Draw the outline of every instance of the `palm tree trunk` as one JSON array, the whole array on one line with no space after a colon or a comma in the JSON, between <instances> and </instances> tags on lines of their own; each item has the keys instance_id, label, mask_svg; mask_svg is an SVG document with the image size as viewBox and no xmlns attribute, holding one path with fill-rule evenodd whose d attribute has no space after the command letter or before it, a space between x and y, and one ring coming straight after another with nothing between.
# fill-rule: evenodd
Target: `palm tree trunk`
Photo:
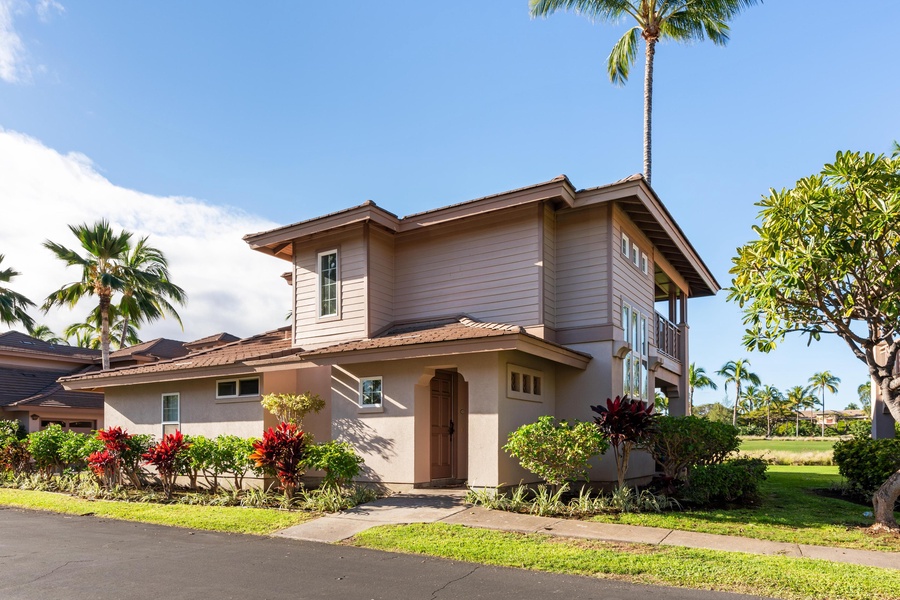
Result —
<instances>
[{"instance_id":1,"label":"palm tree trunk","mask_svg":"<svg viewBox=\"0 0 900 600\"><path fill-rule=\"evenodd\" d=\"M653 69L656 39L650 39L646 41L646 57L644 87L644 129L643 152L643 166L644 176L648 184L651 182L651 140L652 118L652 99Z\"/></svg>"},{"instance_id":2,"label":"palm tree trunk","mask_svg":"<svg viewBox=\"0 0 900 600\"><path fill-rule=\"evenodd\" d=\"M109 309L111 298L105 295L100 295L99 307L101 315L101 346L102 370L109 370L110 366L110 342L109 319Z\"/></svg>"},{"instance_id":3,"label":"palm tree trunk","mask_svg":"<svg viewBox=\"0 0 900 600\"><path fill-rule=\"evenodd\" d=\"M123 316L123 321L121 333L120 338L119 348L125 348L126 344L126 336L128 328L129 318L127 314Z\"/></svg>"},{"instance_id":4,"label":"palm tree trunk","mask_svg":"<svg viewBox=\"0 0 900 600\"><path fill-rule=\"evenodd\" d=\"M737 413L738 405L740 398L741 387L739 381L736 385L736 397L733 409L733 427L737 427L736 421L737 417Z\"/></svg>"},{"instance_id":5,"label":"palm tree trunk","mask_svg":"<svg viewBox=\"0 0 900 600\"><path fill-rule=\"evenodd\" d=\"M798 406L796 417L796 437L799 437L799 421L800 415L799 408Z\"/></svg>"},{"instance_id":6,"label":"palm tree trunk","mask_svg":"<svg viewBox=\"0 0 900 600\"><path fill-rule=\"evenodd\" d=\"M767 411L767 433L766 437L768 438L771 437L771 428L770 409L770 405L767 401L766 407Z\"/></svg>"},{"instance_id":7,"label":"palm tree trunk","mask_svg":"<svg viewBox=\"0 0 900 600\"><path fill-rule=\"evenodd\" d=\"M822 389L822 414L821 433L821 437L824 438L825 436L825 415L824 392L824 386Z\"/></svg>"}]
</instances>

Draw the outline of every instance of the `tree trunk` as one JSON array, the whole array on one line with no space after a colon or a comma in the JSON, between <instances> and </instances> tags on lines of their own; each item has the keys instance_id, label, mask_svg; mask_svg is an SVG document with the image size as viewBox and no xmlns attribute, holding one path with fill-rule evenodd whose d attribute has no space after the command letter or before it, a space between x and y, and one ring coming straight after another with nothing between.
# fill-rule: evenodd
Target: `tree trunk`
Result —
<instances>
[{"instance_id":1,"label":"tree trunk","mask_svg":"<svg viewBox=\"0 0 900 600\"><path fill-rule=\"evenodd\" d=\"M110 342L109 319L109 308L111 301L111 297L104 294L100 296L99 305L101 316L101 344L102 370L110 370Z\"/></svg>"},{"instance_id":2,"label":"tree trunk","mask_svg":"<svg viewBox=\"0 0 900 600\"><path fill-rule=\"evenodd\" d=\"M799 408L796 415L796 437L799 437L799 419L800 415Z\"/></svg>"},{"instance_id":3,"label":"tree trunk","mask_svg":"<svg viewBox=\"0 0 900 600\"><path fill-rule=\"evenodd\" d=\"M824 391L823 387L822 394L822 415L821 432L821 436L824 440L825 434L825 406Z\"/></svg>"},{"instance_id":4,"label":"tree trunk","mask_svg":"<svg viewBox=\"0 0 900 600\"><path fill-rule=\"evenodd\" d=\"M123 318L122 330L121 333L119 347L120 349L126 347L126 336L128 328L129 319L128 315L124 315Z\"/></svg>"},{"instance_id":5,"label":"tree trunk","mask_svg":"<svg viewBox=\"0 0 900 600\"><path fill-rule=\"evenodd\" d=\"M900 494L900 470L891 475L888 479L876 492L873 497L873 502L875 522L871 529L874 531L881 531L900 532L900 527L894 517L894 510L895 504Z\"/></svg>"},{"instance_id":6,"label":"tree trunk","mask_svg":"<svg viewBox=\"0 0 900 600\"><path fill-rule=\"evenodd\" d=\"M643 163L644 177L649 185L651 181L651 140L652 118L652 99L653 69L656 39L648 39L646 42L646 59L644 85L644 129L643 152Z\"/></svg>"}]
</instances>

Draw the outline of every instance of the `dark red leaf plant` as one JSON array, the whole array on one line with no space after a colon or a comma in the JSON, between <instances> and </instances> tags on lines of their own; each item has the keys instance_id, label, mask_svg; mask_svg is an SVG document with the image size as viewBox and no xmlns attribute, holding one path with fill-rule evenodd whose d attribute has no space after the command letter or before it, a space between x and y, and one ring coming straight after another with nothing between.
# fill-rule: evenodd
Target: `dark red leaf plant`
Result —
<instances>
[{"instance_id":1,"label":"dark red leaf plant","mask_svg":"<svg viewBox=\"0 0 900 600\"><path fill-rule=\"evenodd\" d=\"M91 454L88 459L88 466L101 481L105 488L110 489L121 483L122 477L122 456L128 447L128 441L132 436L119 426L98 430L96 438L104 443L105 449Z\"/></svg>"},{"instance_id":2,"label":"dark red leaf plant","mask_svg":"<svg viewBox=\"0 0 900 600\"><path fill-rule=\"evenodd\" d=\"M261 439L253 442L253 450L250 457L263 472L277 477L282 487L287 502L293 498L296 488L303 473L303 465L307 450L307 441L302 430L295 424L282 422L275 428L270 428L266 431Z\"/></svg>"},{"instance_id":3,"label":"dark red leaf plant","mask_svg":"<svg viewBox=\"0 0 900 600\"><path fill-rule=\"evenodd\" d=\"M167 499L171 499L177 473L177 468L180 455L190 447L190 443L185 441L180 431L165 435L160 442L151 446L142 456L147 464L155 467Z\"/></svg>"},{"instance_id":4,"label":"dark red leaf plant","mask_svg":"<svg viewBox=\"0 0 900 600\"><path fill-rule=\"evenodd\" d=\"M627 395L623 397L618 396L614 399L607 399L606 405L591 406L592 410L599 415L593 418L597 426L613 448L617 469L618 487L623 488L631 451L635 447L646 443L655 429L656 416L653 412L653 404L640 400L631 399Z\"/></svg>"}]
</instances>

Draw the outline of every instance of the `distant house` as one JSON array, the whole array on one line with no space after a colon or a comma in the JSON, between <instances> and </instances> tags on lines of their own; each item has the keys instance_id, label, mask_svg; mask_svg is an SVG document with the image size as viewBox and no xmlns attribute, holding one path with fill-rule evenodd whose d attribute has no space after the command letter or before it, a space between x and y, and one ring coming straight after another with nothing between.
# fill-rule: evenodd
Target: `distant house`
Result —
<instances>
[{"instance_id":1,"label":"distant house","mask_svg":"<svg viewBox=\"0 0 900 600\"><path fill-rule=\"evenodd\" d=\"M104 406L103 393L65 390L57 381L62 377L90 373L99 370L101 351L46 342L15 331L0 334L0 418L19 420L28 432L43 429L51 424L58 424L67 430L86 433L104 426ZM186 355L190 350L187 343L161 338L112 352L110 356L111 366L125 367L156 362ZM210 340L199 340L192 343L201 348L209 347ZM228 334L219 334L229 340L238 339Z\"/></svg>"},{"instance_id":2,"label":"distant house","mask_svg":"<svg viewBox=\"0 0 900 600\"><path fill-rule=\"evenodd\" d=\"M864 410L828 410L824 411L824 417L821 410L803 410L800 415L801 419L813 422L820 426L823 422L827 426L832 426L841 421L866 420L870 417Z\"/></svg>"},{"instance_id":3,"label":"distant house","mask_svg":"<svg viewBox=\"0 0 900 600\"><path fill-rule=\"evenodd\" d=\"M688 299L716 294L717 282L647 182L639 175L601 187L577 190L564 175L547 182L400 218L371 202L295 224L245 236L250 247L292 265L285 277L292 289L290 326L168 360L63 378L66 388L105 392L105 422L155 436L178 428L187 434L258 435L275 420L260 407L260 393L313 391L326 399L326 408L303 424L318 440L339 439L352 443L366 461L363 479L397 487L426 486L465 481L472 487L490 487L535 479L501 450L510 431L545 414L564 419L592 419L591 405L621 394L652 400L656 388L668 395L670 414L684 414L688 406ZM652 460L640 456L633 461L628 477L643 478L653 472ZM592 475L596 480L615 480L613 461L605 459Z\"/></svg>"}]
</instances>

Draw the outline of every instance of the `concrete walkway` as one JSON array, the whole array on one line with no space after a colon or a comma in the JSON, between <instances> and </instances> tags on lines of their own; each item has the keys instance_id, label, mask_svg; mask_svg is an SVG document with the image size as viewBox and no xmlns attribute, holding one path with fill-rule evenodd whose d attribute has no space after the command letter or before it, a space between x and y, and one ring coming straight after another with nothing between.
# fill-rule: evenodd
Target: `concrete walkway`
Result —
<instances>
[{"instance_id":1,"label":"concrete walkway","mask_svg":"<svg viewBox=\"0 0 900 600\"><path fill-rule=\"evenodd\" d=\"M900 569L900 553L848 549L761 540L749 538L657 528L553 518L491 510L464 504L465 491L443 491L416 490L384 498L343 512L313 520L276 533L280 537L330 543L339 542L377 525L439 522L508 532L537 533L562 537L626 543L633 543L743 552L757 554L802 557L884 568Z\"/></svg>"}]
</instances>

